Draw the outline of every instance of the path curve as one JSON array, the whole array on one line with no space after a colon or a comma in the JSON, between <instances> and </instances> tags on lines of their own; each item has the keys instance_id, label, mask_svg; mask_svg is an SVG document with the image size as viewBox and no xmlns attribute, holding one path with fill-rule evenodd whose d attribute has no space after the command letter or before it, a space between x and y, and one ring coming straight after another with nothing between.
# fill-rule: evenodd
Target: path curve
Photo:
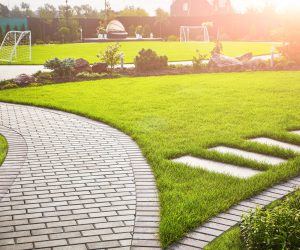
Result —
<instances>
[{"instance_id":1,"label":"path curve","mask_svg":"<svg viewBox=\"0 0 300 250\"><path fill-rule=\"evenodd\" d=\"M6 173L9 178L0 178L0 250L11 249L112 249L148 249L159 248L158 234L159 212L158 196L153 175L150 168L135 142L126 135L107 125L68 113L46 109L5 103L0 103L0 132L7 138L9 145L8 155L0 171L0 175Z\"/></svg>"}]
</instances>

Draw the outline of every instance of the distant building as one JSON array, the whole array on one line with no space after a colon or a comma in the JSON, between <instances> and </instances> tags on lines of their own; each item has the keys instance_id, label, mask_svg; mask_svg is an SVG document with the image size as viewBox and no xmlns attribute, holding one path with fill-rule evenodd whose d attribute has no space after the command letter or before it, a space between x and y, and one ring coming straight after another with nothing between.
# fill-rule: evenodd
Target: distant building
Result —
<instances>
[{"instance_id":1,"label":"distant building","mask_svg":"<svg viewBox=\"0 0 300 250\"><path fill-rule=\"evenodd\" d=\"M171 6L171 16L206 16L218 14L228 14L233 12L233 9L230 0L173 0L173 2Z\"/></svg>"}]
</instances>

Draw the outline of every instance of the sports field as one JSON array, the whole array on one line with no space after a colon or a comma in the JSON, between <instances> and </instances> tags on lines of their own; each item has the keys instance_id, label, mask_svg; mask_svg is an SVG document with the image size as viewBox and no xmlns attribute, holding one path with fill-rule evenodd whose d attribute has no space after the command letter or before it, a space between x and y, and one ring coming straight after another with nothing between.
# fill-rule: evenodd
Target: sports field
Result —
<instances>
[{"instance_id":1,"label":"sports field","mask_svg":"<svg viewBox=\"0 0 300 250\"><path fill-rule=\"evenodd\" d=\"M192 60L198 49L201 54L210 55L211 50L213 49L214 43L192 42L185 43L175 42L121 42L121 51L123 51L125 55L125 63L133 63L135 57L142 48L148 49L150 48L161 55L167 55L170 61L183 61ZM38 45L34 45L32 48L32 62L26 62L26 64L44 64L45 61L52 58L57 57L61 59L68 58L83 58L92 63L98 62L99 60L96 55L101 51L105 50L106 47L112 43L78 43L76 44L60 44ZM273 46L278 44L263 42L223 42L224 54L231 56L238 56L247 52L251 52L255 55L269 54Z\"/></svg>"}]
</instances>

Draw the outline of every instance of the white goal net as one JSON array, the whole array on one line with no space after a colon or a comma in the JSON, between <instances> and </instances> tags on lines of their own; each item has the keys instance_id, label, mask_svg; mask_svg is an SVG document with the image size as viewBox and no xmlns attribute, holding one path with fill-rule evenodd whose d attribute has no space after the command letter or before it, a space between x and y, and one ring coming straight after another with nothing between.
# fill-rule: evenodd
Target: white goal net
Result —
<instances>
[{"instance_id":1,"label":"white goal net","mask_svg":"<svg viewBox=\"0 0 300 250\"><path fill-rule=\"evenodd\" d=\"M9 31L5 36L1 44L0 51L0 62L26 62L31 61L32 54L31 47L31 32L29 31Z\"/></svg>"},{"instance_id":2,"label":"white goal net","mask_svg":"<svg viewBox=\"0 0 300 250\"><path fill-rule=\"evenodd\" d=\"M182 42L197 41L210 42L210 39L208 29L206 25L201 25L203 26L181 26L180 29L180 41Z\"/></svg>"}]
</instances>

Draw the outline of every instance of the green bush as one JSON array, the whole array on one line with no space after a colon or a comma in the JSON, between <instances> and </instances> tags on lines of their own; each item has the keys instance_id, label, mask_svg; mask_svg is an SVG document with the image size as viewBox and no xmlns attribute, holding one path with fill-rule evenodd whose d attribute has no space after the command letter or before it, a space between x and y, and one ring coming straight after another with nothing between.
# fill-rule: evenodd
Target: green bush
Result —
<instances>
[{"instance_id":1,"label":"green bush","mask_svg":"<svg viewBox=\"0 0 300 250\"><path fill-rule=\"evenodd\" d=\"M122 54L121 55L120 48L121 47L117 42L116 44L110 45L107 48L104 52L100 52L97 56L101 61L107 63L107 66L108 64L112 73L116 65L120 62Z\"/></svg>"},{"instance_id":2,"label":"green bush","mask_svg":"<svg viewBox=\"0 0 300 250\"><path fill-rule=\"evenodd\" d=\"M169 36L168 35L167 41L179 41L179 38L177 36L173 35Z\"/></svg>"},{"instance_id":3,"label":"green bush","mask_svg":"<svg viewBox=\"0 0 300 250\"><path fill-rule=\"evenodd\" d=\"M202 71L206 69L207 67L207 63L204 63L206 62L204 61L208 59L207 55L201 54L200 53L198 49L197 51L196 50L197 54L197 55L193 57L193 62L192 60L193 65L193 69L196 71Z\"/></svg>"},{"instance_id":4,"label":"green bush","mask_svg":"<svg viewBox=\"0 0 300 250\"><path fill-rule=\"evenodd\" d=\"M211 54L212 56L216 54L222 54L223 52L223 46L221 42L221 41L218 40L214 42L215 44L215 45L212 51L211 50Z\"/></svg>"},{"instance_id":5,"label":"green bush","mask_svg":"<svg viewBox=\"0 0 300 250\"><path fill-rule=\"evenodd\" d=\"M145 72L154 70L165 69L168 67L168 60L167 56L158 56L154 50L148 49L149 50L142 49L139 53L139 54L135 59L135 65L136 71L141 72Z\"/></svg>"},{"instance_id":6,"label":"green bush","mask_svg":"<svg viewBox=\"0 0 300 250\"><path fill-rule=\"evenodd\" d=\"M73 78L74 69L75 61L74 59L68 58L63 60L57 59L59 58L53 58L55 59L48 60L44 65L44 67L48 69L53 70L54 77L57 78L64 80L72 80Z\"/></svg>"},{"instance_id":7,"label":"green bush","mask_svg":"<svg viewBox=\"0 0 300 250\"><path fill-rule=\"evenodd\" d=\"M241 236L246 249L257 250L284 250L282 249L291 250L299 250L300 246L300 191L297 191L294 195L286 199L279 205L268 209L258 208L247 215L243 216L241 226Z\"/></svg>"},{"instance_id":8,"label":"green bush","mask_svg":"<svg viewBox=\"0 0 300 250\"><path fill-rule=\"evenodd\" d=\"M82 79L97 79L102 78L107 76L107 74L105 73L100 74L98 73L82 72L80 74L79 72L76 76L77 78Z\"/></svg>"},{"instance_id":9,"label":"green bush","mask_svg":"<svg viewBox=\"0 0 300 250\"><path fill-rule=\"evenodd\" d=\"M33 76L36 78L36 82L44 84L51 83L53 83L53 78L51 72L45 72L40 71L36 72Z\"/></svg>"},{"instance_id":10,"label":"green bush","mask_svg":"<svg viewBox=\"0 0 300 250\"><path fill-rule=\"evenodd\" d=\"M0 84L0 89L3 90L7 89L18 88L19 87L16 83L8 82L8 83L1 85Z\"/></svg>"}]
</instances>

